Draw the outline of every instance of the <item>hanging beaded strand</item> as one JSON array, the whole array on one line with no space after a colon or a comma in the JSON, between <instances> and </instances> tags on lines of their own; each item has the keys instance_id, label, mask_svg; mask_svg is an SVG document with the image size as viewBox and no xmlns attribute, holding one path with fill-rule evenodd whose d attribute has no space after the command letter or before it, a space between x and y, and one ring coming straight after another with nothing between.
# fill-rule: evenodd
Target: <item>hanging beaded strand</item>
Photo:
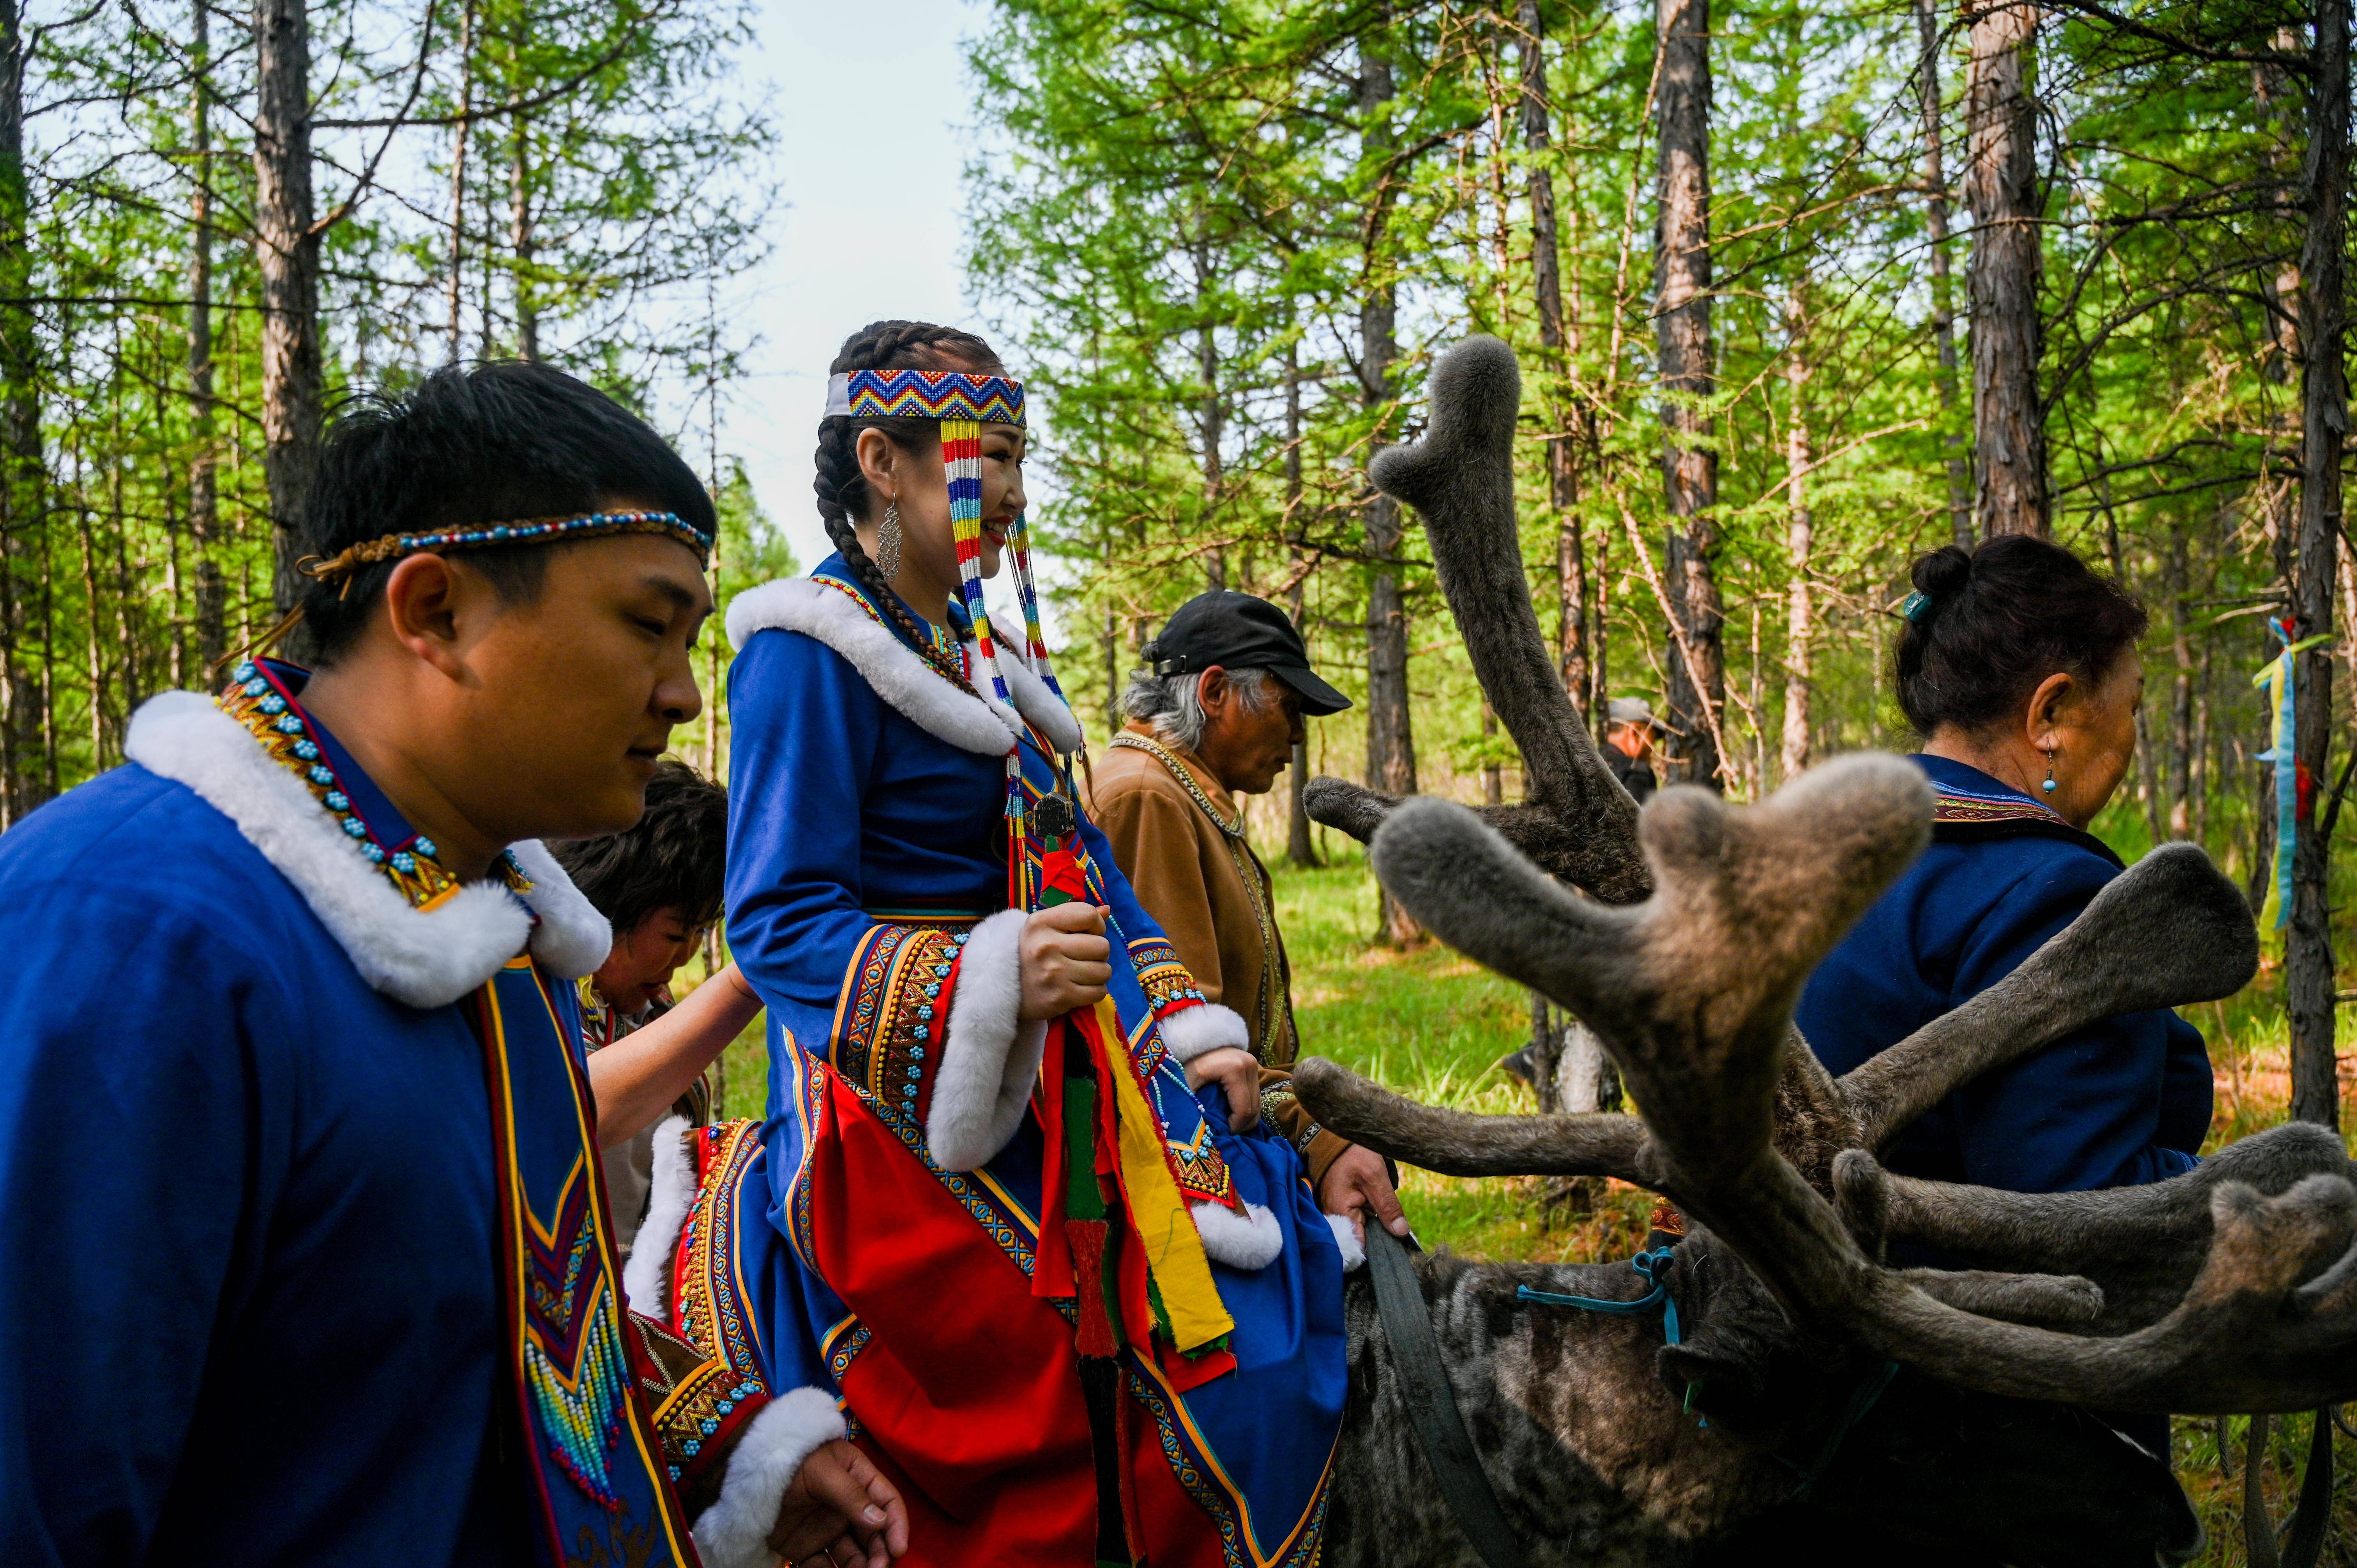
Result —
<instances>
[{"instance_id":1,"label":"hanging beaded strand","mask_svg":"<svg viewBox=\"0 0 2357 1568\"><path fill-rule=\"evenodd\" d=\"M961 577L962 596L971 623L979 660L989 674L993 694L1000 703L1011 710L1013 702L997 662L984 595L981 564L981 427L978 420L944 418L940 424L941 442L950 502L952 534ZM1019 890L1021 877L1023 820L1019 744L1010 747L1006 758L1006 812L1014 842L1010 860L1010 892Z\"/></svg>"},{"instance_id":2,"label":"hanging beaded strand","mask_svg":"<svg viewBox=\"0 0 2357 1568\"><path fill-rule=\"evenodd\" d=\"M1025 623L1026 661L1031 670L1060 700L1064 696L1050 667L1043 633L1035 581L1031 569L1027 514L1017 513L1009 531L1009 547L1014 565L1014 577Z\"/></svg>"}]
</instances>

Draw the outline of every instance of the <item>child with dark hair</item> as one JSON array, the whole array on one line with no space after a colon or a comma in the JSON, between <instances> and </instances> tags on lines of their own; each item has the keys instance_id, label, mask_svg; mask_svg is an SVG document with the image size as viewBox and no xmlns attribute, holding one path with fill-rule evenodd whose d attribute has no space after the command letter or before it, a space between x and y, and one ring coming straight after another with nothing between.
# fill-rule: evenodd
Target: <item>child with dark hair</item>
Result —
<instances>
[{"instance_id":1,"label":"child with dark hair","mask_svg":"<svg viewBox=\"0 0 2357 1568\"><path fill-rule=\"evenodd\" d=\"M597 1132L618 1246L626 1257L644 1216L651 1181L654 1125L665 1109L694 1128L710 1122L713 1092L705 1069L761 1006L733 963L706 982L723 1008L684 1035L646 1028L674 1007L667 987L673 975L694 953L722 910L727 801L726 789L675 758L665 758L648 787L646 811L635 826L620 833L552 846L554 857L613 928L613 944L603 964L578 983L589 1078L597 1106Z\"/></svg>"},{"instance_id":2,"label":"child with dark hair","mask_svg":"<svg viewBox=\"0 0 2357 1568\"><path fill-rule=\"evenodd\" d=\"M652 1342L628 1317L591 1136L596 1121L572 983L610 958L611 930L541 842L615 834L636 823L673 730L702 711L692 651L708 613L713 506L692 472L652 429L587 384L540 364L445 368L401 396L356 403L326 439L303 522L311 669L257 655L216 695L162 693L132 717L122 767L59 798L0 839L0 944L44 980L0 1001L0 1317L39 1329L0 1337L0 1562L30 1568L135 1562L236 1563L250 1568L697 1561L672 1466L683 1442L640 1400ZM880 1562L896 1496L813 1411L780 1406L751 1413L766 1465L718 1484L797 1557L859 1534ZM723 999L717 987L662 1022L687 1033ZM96 1098L105 1124L53 1114L59 1102Z\"/></svg>"}]
</instances>

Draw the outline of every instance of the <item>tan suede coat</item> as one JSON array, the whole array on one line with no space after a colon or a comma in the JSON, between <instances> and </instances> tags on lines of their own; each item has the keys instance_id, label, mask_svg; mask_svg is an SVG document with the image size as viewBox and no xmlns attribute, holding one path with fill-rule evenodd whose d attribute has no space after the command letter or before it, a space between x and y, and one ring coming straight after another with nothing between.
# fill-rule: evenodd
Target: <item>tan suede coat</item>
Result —
<instances>
[{"instance_id":1,"label":"tan suede coat","mask_svg":"<svg viewBox=\"0 0 2357 1568\"><path fill-rule=\"evenodd\" d=\"M1319 1127L1291 1093L1289 1069L1298 1052L1289 993L1289 975L1269 876L1243 832L1241 811L1229 793L1200 761L1134 723L1125 732L1160 747L1159 753L1122 743L1110 746L1095 764L1089 809L1143 907L1162 928L1205 995L1241 1015L1250 1035L1250 1047L1262 1063L1263 1112L1303 1155L1314 1186L1348 1143Z\"/></svg>"}]
</instances>

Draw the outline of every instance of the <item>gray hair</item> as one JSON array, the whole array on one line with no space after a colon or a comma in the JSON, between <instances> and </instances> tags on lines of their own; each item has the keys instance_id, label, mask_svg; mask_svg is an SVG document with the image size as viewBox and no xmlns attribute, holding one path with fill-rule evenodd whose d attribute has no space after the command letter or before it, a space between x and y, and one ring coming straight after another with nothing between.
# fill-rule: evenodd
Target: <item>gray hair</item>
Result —
<instances>
[{"instance_id":1,"label":"gray hair","mask_svg":"<svg viewBox=\"0 0 2357 1568\"><path fill-rule=\"evenodd\" d=\"M1148 725L1160 738L1191 753L1200 744L1207 719L1199 693L1203 671L1161 676L1149 670L1135 671L1121 700L1125 717ZM1274 697L1267 670L1254 667L1224 670L1231 686L1247 711L1261 712Z\"/></svg>"}]
</instances>

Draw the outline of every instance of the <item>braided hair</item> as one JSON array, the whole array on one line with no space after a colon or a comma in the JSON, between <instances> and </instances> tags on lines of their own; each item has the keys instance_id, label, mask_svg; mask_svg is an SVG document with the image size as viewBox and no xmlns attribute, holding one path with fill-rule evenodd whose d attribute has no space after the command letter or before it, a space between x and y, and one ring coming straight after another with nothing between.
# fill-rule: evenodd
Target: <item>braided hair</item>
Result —
<instances>
[{"instance_id":1,"label":"braided hair","mask_svg":"<svg viewBox=\"0 0 2357 1568\"><path fill-rule=\"evenodd\" d=\"M875 428L902 450L917 450L940 442L939 423L922 418L831 416L821 420L813 484L818 508L831 542L880 610L893 618L933 666L971 694L978 694L956 660L941 656L929 628L920 625L857 539L856 525L873 499L856 453L860 432ZM925 322L888 320L870 323L849 337L828 369L831 375L866 371L954 370L1004 375L1004 364L984 338L963 330Z\"/></svg>"}]
</instances>

